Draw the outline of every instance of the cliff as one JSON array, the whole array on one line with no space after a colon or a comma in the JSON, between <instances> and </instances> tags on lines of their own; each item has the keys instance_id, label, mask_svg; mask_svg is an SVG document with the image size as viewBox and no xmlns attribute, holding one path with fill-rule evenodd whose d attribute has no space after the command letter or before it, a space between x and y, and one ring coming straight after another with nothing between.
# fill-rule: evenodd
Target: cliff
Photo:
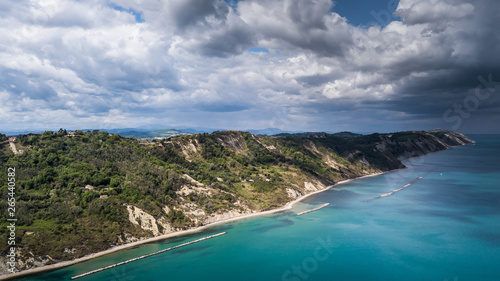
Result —
<instances>
[{"instance_id":1,"label":"cliff","mask_svg":"<svg viewBox=\"0 0 500 281\"><path fill-rule=\"evenodd\" d=\"M77 132L73 134L46 132L40 135L24 135L17 138L16 145L24 150L20 155L11 152L7 143L0 143L0 165L3 172L9 167L16 167L16 214L17 222L16 245L20 262L18 269L22 270L80 257L118 245L208 224L225 219L280 207L300 196L324 189L338 181L405 167L401 160L472 142L464 135L453 132L437 130L386 134L357 135L344 132L340 135L318 134L287 135L278 137L258 136L244 132L231 131L179 136L160 141L148 143L103 132ZM1 264L5 265L7 251L6 202L1 202ZM7 176L0 173L3 194L7 193ZM0 273L6 274L5 267Z\"/></svg>"}]
</instances>

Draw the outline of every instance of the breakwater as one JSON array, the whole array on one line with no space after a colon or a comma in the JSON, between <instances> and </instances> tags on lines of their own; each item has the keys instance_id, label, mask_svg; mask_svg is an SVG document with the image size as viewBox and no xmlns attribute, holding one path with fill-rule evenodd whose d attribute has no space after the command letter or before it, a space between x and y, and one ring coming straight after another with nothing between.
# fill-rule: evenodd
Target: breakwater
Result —
<instances>
[{"instance_id":1,"label":"breakwater","mask_svg":"<svg viewBox=\"0 0 500 281\"><path fill-rule=\"evenodd\" d=\"M297 212L297 216L298 216L308 213L318 210L325 207L329 205L329 203L327 203L325 204L320 206L316 208L309 210L298 213Z\"/></svg>"},{"instance_id":2,"label":"breakwater","mask_svg":"<svg viewBox=\"0 0 500 281\"><path fill-rule=\"evenodd\" d=\"M365 203L378 199L386 197L394 194L395 193L400 191L410 186L416 182L422 179L424 177L422 176L414 180L402 187L392 191L388 193L386 193L374 198L362 201Z\"/></svg>"},{"instance_id":3,"label":"breakwater","mask_svg":"<svg viewBox=\"0 0 500 281\"><path fill-rule=\"evenodd\" d=\"M75 276L71 277L72 280L80 278L109 269L117 267L126 264L143 259L156 255L169 251L182 247L199 242L220 236L226 234L226 232L222 232L214 235L212 235L188 242L172 247L153 253L134 258L126 261L121 262L105 267L94 270Z\"/></svg>"}]
</instances>

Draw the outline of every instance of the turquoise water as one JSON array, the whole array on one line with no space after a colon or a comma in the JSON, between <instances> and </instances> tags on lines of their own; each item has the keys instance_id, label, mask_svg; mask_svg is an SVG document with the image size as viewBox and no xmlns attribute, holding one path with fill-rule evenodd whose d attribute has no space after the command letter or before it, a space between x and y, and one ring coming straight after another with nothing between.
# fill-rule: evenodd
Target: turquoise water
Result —
<instances>
[{"instance_id":1,"label":"turquoise water","mask_svg":"<svg viewBox=\"0 0 500 281\"><path fill-rule=\"evenodd\" d=\"M95 269L223 231L228 234L82 278L77 280L110 280L114 281L137 280L197 280L335 280L350 281L427 280L431 281L500 280L500 136L471 136L477 140L476 144L453 148L407 161L408 169L400 170L376 177L366 178L347 183L309 198L288 211L217 226L196 234L144 245L56 271L28 277L20 280L68 280L73 276ZM422 176L423 178L407 188L392 195L365 203L365 201L399 188ZM297 212L314 208L325 203L330 203L328 207L297 217Z\"/></svg>"}]
</instances>

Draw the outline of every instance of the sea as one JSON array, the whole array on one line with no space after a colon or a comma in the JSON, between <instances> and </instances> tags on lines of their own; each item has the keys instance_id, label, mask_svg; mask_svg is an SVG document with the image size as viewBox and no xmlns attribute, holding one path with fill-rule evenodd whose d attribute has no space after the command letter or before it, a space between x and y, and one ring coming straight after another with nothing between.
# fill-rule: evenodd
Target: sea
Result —
<instances>
[{"instance_id":1,"label":"sea","mask_svg":"<svg viewBox=\"0 0 500 281\"><path fill-rule=\"evenodd\" d=\"M69 280L74 276L99 268L222 232L226 234L77 279L83 281L156 281L160 280L183 281L211 280L216 281L256 281L271 280L275 281L328 280L351 281L500 281L500 135L471 135L476 142L404 161L407 168L372 177L364 178L345 183L310 197L286 211L213 226L196 233L139 246L57 270L26 277L16 280ZM299 216L299 212L315 208L329 202L327 207Z\"/></svg>"}]
</instances>

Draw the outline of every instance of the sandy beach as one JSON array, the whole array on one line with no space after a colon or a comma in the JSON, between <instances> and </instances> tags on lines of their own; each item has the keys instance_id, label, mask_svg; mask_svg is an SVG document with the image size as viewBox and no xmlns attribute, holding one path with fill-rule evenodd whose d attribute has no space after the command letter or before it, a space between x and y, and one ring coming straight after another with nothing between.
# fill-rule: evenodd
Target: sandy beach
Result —
<instances>
[{"instance_id":1,"label":"sandy beach","mask_svg":"<svg viewBox=\"0 0 500 281\"><path fill-rule=\"evenodd\" d=\"M92 254L83 257L68 261L60 262L55 264L44 266L10 274L0 276L0 280L5 280L53 270L65 267L86 261L112 253L125 249L170 238L192 233L198 232L215 225L241 220L248 218L270 214L291 209L295 204L311 196L325 191L337 186L354 180L380 175L384 173L375 173L372 174L352 179L344 180L320 190L304 195L288 203L282 207L276 209L255 213L245 215L219 221L199 227L187 230L180 231L142 240L113 247L107 250Z\"/></svg>"}]
</instances>

